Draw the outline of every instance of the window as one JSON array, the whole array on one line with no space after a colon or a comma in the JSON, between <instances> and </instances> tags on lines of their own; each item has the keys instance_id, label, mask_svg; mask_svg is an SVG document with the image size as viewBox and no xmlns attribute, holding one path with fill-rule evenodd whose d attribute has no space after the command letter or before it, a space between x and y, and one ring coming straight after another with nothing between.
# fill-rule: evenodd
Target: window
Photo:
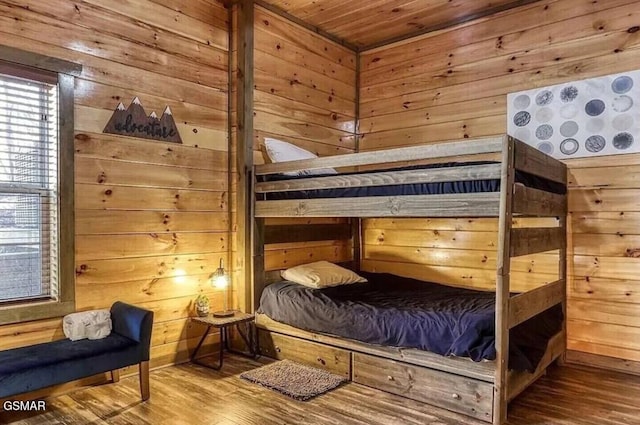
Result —
<instances>
[{"instance_id":1,"label":"window","mask_svg":"<svg viewBox=\"0 0 640 425\"><path fill-rule=\"evenodd\" d=\"M27 62L46 63L37 55L0 47L0 324L58 316L74 311L73 223L73 77L56 71L38 69L15 63L16 57ZM10 61L4 61L3 53L9 56Z\"/></svg>"},{"instance_id":2,"label":"window","mask_svg":"<svg viewBox=\"0 0 640 425\"><path fill-rule=\"evenodd\" d=\"M0 74L0 277L0 302L37 299L55 297L57 267L51 267L56 263L58 210L57 194L58 184L58 107L57 84Z\"/></svg>"}]
</instances>

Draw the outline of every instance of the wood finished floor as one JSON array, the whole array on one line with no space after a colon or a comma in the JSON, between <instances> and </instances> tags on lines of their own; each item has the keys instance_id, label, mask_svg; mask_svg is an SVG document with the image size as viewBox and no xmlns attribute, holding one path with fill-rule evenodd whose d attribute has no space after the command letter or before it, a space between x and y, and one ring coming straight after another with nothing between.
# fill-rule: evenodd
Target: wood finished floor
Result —
<instances>
[{"instance_id":1,"label":"wood finished floor","mask_svg":"<svg viewBox=\"0 0 640 425\"><path fill-rule=\"evenodd\" d=\"M345 385L334 391L307 402L298 402L274 392L242 380L238 376L241 372L259 366L260 363L237 357L228 357L222 373L188 363L151 372L151 400L140 404L137 377L126 378L115 384L107 384L89 388L48 400L48 410L43 414L19 417L0 412L0 423L27 425L57 424L74 425L139 425L245 425L305 424L362 425L382 424L405 425L478 425L483 423L436 408L352 383ZM577 367L563 367L554 369L511 404L509 425L587 425L640 424L640 377Z\"/></svg>"}]
</instances>

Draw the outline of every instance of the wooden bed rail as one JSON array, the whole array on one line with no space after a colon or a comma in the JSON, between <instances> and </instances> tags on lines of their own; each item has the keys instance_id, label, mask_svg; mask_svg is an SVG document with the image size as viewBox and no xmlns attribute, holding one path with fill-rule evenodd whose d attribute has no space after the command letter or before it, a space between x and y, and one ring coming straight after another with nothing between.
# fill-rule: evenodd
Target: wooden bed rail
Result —
<instances>
[{"instance_id":1,"label":"wooden bed rail","mask_svg":"<svg viewBox=\"0 0 640 425\"><path fill-rule=\"evenodd\" d=\"M496 217L499 212L498 208L499 194L494 192L482 192L478 193L431 195L394 196L394 197L377 196L339 199L333 203L331 199L320 198L316 199L273 200L256 202L255 217L262 217L470 217ZM345 199L349 199L349 203L345 205Z\"/></svg>"},{"instance_id":2,"label":"wooden bed rail","mask_svg":"<svg viewBox=\"0 0 640 425\"><path fill-rule=\"evenodd\" d=\"M542 286L530 291L519 294L511 298L508 318L509 328L512 328L555 305L559 304L563 302L566 289L565 279L563 279Z\"/></svg>"},{"instance_id":3,"label":"wooden bed rail","mask_svg":"<svg viewBox=\"0 0 640 425\"><path fill-rule=\"evenodd\" d=\"M564 163L550 156L545 154L531 146L521 141L509 136L509 139L513 140L515 153L514 158L514 165L516 169L559 183L567 185L567 168Z\"/></svg>"},{"instance_id":4,"label":"wooden bed rail","mask_svg":"<svg viewBox=\"0 0 640 425\"><path fill-rule=\"evenodd\" d=\"M420 169L389 172L385 171L373 173L349 175L338 175L299 180L288 180L256 183L255 192L261 193L294 191L339 188L382 186L418 183L428 183L493 179L500 179L500 164L485 164L466 166L428 169Z\"/></svg>"},{"instance_id":5,"label":"wooden bed rail","mask_svg":"<svg viewBox=\"0 0 640 425\"><path fill-rule=\"evenodd\" d=\"M257 165L255 169L255 175L264 175L313 169L318 169L330 167L338 168L380 164L437 158L445 159L450 158L452 162L459 156L501 152L504 136L497 137L469 140L440 142L442 143L383 150L323 157L312 159Z\"/></svg>"}]
</instances>

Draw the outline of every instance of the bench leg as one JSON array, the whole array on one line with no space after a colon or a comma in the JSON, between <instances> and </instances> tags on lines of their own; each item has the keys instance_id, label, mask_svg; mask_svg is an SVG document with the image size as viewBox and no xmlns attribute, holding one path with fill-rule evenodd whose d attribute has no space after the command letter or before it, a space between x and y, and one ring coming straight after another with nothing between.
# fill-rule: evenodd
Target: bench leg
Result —
<instances>
[{"instance_id":1,"label":"bench leg","mask_svg":"<svg viewBox=\"0 0 640 425\"><path fill-rule=\"evenodd\" d=\"M146 401L150 398L149 375L149 361L144 361L139 364L139 372L140 388L142 401Z\"/></svg>"},{"instance_id":2,"label":"bench leg","mask_svg":"<svg viewBox=\"0 0 640 425\"><path fill-rule=\"evenodd\" d=\"M120 370L118 369L114 370L112 370L111 373L112 382L115 383L119 382L120 378Z\"/></svg>"}]
</instances>

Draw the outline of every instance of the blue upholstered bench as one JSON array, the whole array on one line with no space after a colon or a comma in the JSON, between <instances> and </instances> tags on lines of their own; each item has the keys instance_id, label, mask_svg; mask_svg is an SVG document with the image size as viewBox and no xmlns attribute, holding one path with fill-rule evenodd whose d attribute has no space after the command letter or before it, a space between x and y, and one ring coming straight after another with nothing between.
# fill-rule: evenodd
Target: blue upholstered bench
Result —
<instances>
[{"instance_id":1,"label":"blue upholstered bench","mask_svg":"<svg viewBox=\"0 0 640 425\"><path fill-rule=\"evenodd\" d=\"M114 382L118 380L118 369L139 364L141 397L143 401L149 399L149 370L150 344L153 319L153 312L117 301L111 308L111 315L113 330L109 336L102 339L73 341L66 339L8 350L0 351L0 399L75 380L110 371Z\"/></svg>"}]
</instances>

